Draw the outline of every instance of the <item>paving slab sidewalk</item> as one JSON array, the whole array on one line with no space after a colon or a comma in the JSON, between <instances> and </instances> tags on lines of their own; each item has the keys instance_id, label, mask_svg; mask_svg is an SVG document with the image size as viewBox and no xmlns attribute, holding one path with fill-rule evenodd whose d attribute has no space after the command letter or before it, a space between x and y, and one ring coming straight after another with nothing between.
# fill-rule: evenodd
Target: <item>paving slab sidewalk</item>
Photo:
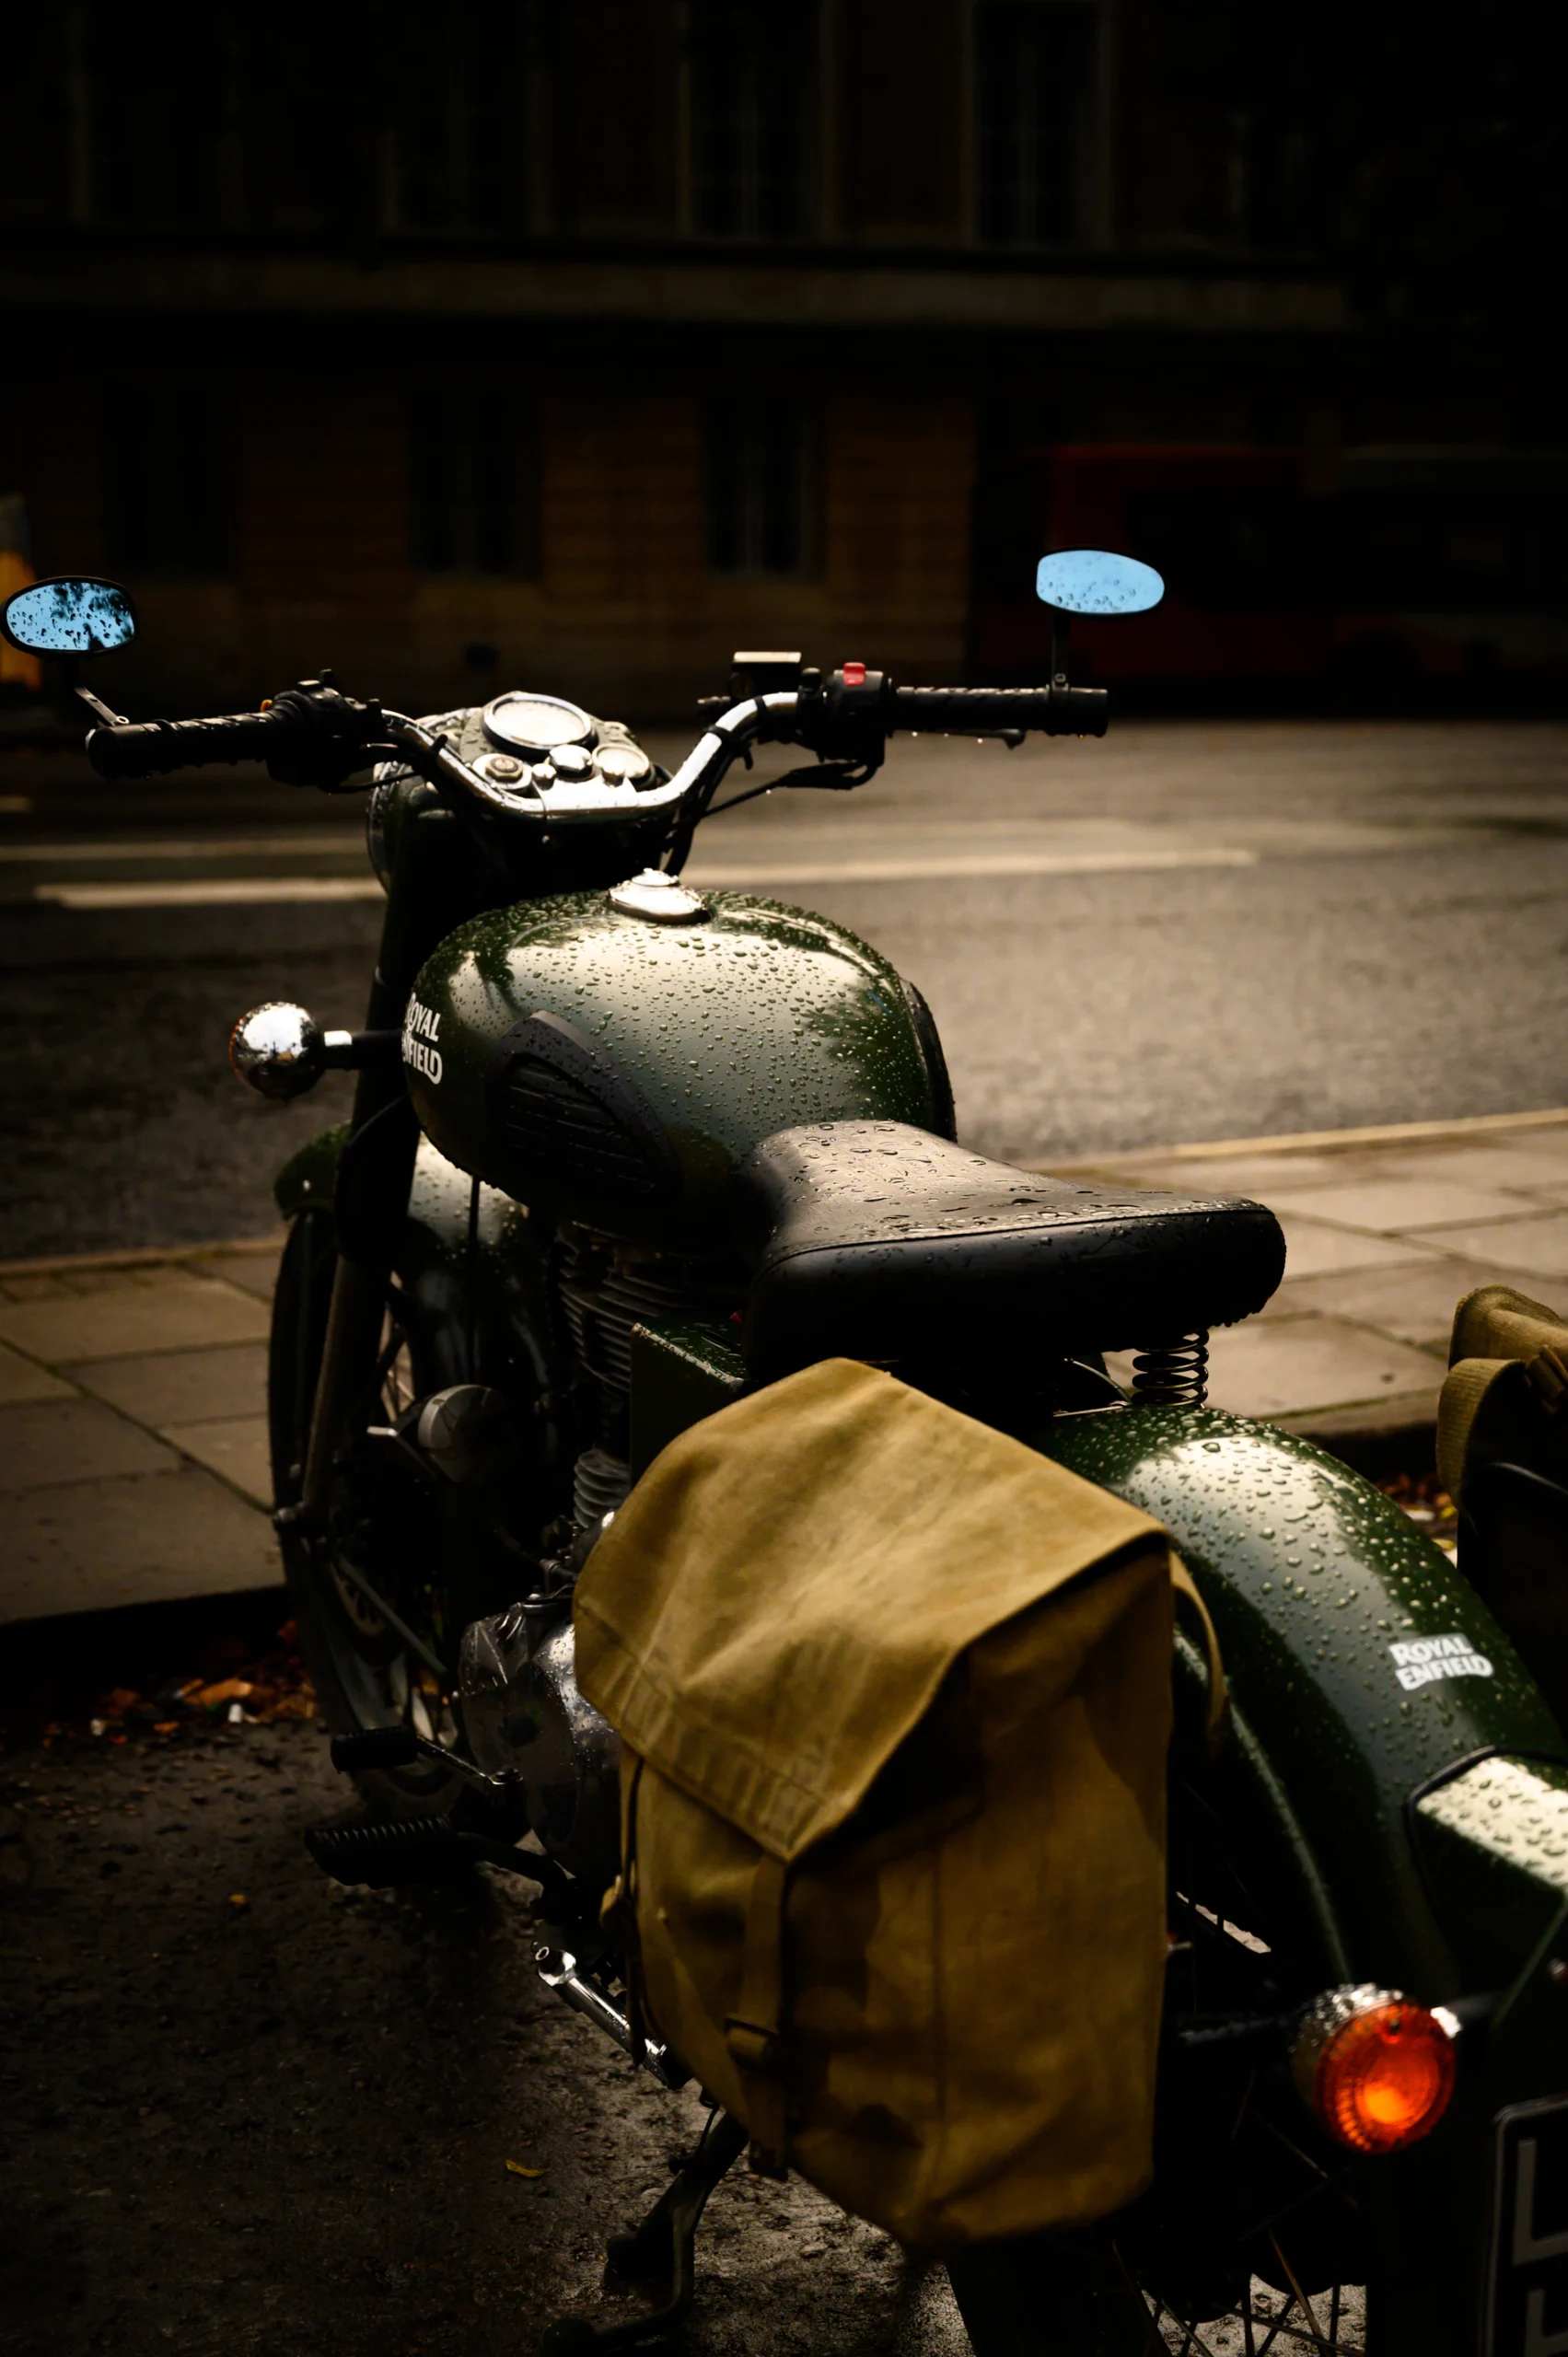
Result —
<instances>
[{"instance_id":1,"label":"paving slab sidewalk","mask_svg":"<svg viewBox=\"0 0 1568 2357\"><path fill-rule=\"evenodd\" d=\"M1288 1243L1284 1281L1261 1315L1210 1337L1210 1403L1238 1414L1269 1420L1351 1450L1402 1436L1411 1450L1429 1447L1456 1302L1475 1286L1502 1281L1534 1297L1568 1306L1568 1108L1543 1112L1193 1145L1075 1164L1072 1172L1145 1187L1251 1195L1278 1214ZM1130 1356L1109 1361L1119 1380L1131 1380Z\"/></svg>"},{"instance_id":2,"label":"paving slab sidewalk","mask_svg":"<svg viewBox=\"0 0 1568 2357\"><path fill-rule=\"evenodd\" d=\"M265 1587L282 1576L270 1522L264 1408L264 1340L281 1238L180 1250L0 1266L0 1621ZM1349 1452L1379 1435L1418 1456L1429 1442L1455 1302L1475 1285L1497 1280L1568 1306L1568 1108L1551 1112L1179 1147L1049 1167L1140 1186L1251 1194L1279 1213L1289 1246L1284 1283L1261 1316L1211 1338L1212 1404L1308 1432Z\"/></svg>"},{"instance_id":3,"label":"paving slab sidewalk","mask_svg":"<svg viewBox=\"0 0 1568 2357\"><path fill-rule=\"evenodd\" d=\"M265 1340L281 1237L206 1248L0 1266L0 1622L268 1587L281 1581L281 1564L271 1525L264 1407Z\"/></svg>"}]
</instances>

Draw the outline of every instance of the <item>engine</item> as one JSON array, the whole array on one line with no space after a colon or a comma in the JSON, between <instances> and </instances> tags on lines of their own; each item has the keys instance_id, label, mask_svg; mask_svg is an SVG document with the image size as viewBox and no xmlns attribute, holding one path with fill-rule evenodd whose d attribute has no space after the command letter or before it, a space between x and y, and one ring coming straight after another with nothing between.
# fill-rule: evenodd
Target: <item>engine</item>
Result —
<instances>
[{"instance_id":1,"label":"engine","mask_svg":"<svg viewBox=\"0 0 1568 2357\"><path fill-rule=\"evenodd\" d=\"M547 1852L593 1888L607 1887L617 1873L619 1854L619 1738L576 1689L569 1587L554 1596L533 1596L465 1630L459 1652L459 1682L465 1727L478 1764L488 1772L521 1782L529 1828Z\"/></svg>"}]
</instances>

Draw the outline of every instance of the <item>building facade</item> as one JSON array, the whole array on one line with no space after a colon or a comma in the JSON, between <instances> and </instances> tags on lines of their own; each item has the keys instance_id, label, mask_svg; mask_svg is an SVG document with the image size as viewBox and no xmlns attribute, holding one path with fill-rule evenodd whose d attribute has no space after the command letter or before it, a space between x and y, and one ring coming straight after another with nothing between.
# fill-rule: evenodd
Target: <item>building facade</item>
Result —
<instances>
[{"instance_id":1,"label":"building facade","mask_svg":"<svg viewBox=\"0 0 1568 2357\"><path fill-rule=\"evenodd\" d=\"M1347 423L1347 354L1355 347L1342 276L1265 217L1245 118L1191 70L1180 12L1154 0L457 0L124 9L105 0L63 0L12 25L6 139L0 156L0 493L25 497L37 570L106 569L132 586L145 621L126 691L205 707L243 704L327 661L345 682L418 710L525 679L636 720L679 716L724 677L732 645L796 645L822 663L854 656L933 681L964 675L977 479L1022 447L1061 441L1285 444L1332 452L1345 434L1448 440L1479 430L1474 394L1458 420L1432 382L1385 416L1364 383Z\"/></svg>"}]
</instances>

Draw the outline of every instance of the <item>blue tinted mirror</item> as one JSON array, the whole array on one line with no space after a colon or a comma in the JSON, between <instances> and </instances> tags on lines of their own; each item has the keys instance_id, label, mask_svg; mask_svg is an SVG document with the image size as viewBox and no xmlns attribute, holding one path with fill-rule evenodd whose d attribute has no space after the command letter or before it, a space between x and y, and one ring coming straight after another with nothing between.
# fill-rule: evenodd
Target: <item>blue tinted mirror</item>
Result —
<instances>
[{"instance_id":1,"label":"blue tinted mirror","mask_svg":"<svg viewBox=\"0 0 1568 2357\"><path fill-rule=\"evenodd\" d=\"M134 614L128 593L113 582L88 576L64 576L39 582L14 594L0 610L0 629L12 644L26 652L41 655L104 653L123 644L134 637Z\"/></svg>"},{"instance_id":2,"label":"blue tinted mirror","mask_svg":"<svg viewBox=\"0 0 1568 2357\"><path fill-rule=\"evenodd\" d=\"M1165 586L1159 572L1135 559L1101 551L1074 549L1048 555L1040 560L1037 574L1037 593L1041 601L1063 612L1088 615L1121 615L1147 610L1161 602Z\"/></svg>"}]
</instances>

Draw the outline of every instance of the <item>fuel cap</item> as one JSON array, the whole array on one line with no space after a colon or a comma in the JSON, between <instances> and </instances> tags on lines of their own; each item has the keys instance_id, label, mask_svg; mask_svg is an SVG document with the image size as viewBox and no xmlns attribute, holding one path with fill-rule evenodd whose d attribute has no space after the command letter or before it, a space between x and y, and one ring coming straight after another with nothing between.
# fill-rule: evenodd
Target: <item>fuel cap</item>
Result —
<instances>
[{"instance_id":1,"label":"fuel cap","mask_svg":"<svg viewBox=\"0 0 1568 2357\"><path fill-rule=\"evenodd\" d=\"M665 871L650 868L610 888L607 896L610 905L623 913L656 923L685 923L706 919L712 912L701 897Z\"/></svg>"}]
</instances>

